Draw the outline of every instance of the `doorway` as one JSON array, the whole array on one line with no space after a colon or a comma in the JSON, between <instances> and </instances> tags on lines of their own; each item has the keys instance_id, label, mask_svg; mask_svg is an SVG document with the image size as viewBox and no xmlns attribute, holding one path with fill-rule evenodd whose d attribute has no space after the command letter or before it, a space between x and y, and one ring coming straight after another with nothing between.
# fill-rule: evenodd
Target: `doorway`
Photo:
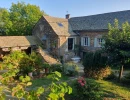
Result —
<instances>
[{"instance_id":1,"label":"doorway","mask_svg":"<svg viewBox=\"0 0 130 100\"><path fill-rule=\"evenodd\" d=\"M74 50L74 38L68 38L68 50Z\"/></svg>"}]
</instances>

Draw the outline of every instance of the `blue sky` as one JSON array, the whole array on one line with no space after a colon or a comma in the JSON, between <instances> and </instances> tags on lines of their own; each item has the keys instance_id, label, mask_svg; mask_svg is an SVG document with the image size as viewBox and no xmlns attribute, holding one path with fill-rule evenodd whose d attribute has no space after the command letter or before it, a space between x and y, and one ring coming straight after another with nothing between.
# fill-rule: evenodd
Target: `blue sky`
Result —
<instances>
[{"instance_id":1,"label":"blue sky","mask_svg":"<svg viewBox=\"0 0 130 100\"><path fill-rule=\"evenodd\" d=\"M40 9L45 11L48 15L57 17L61 17L64 18L67 13L68 10L68 14L69 13L71 17L84 16L92 15L97 14L111 12L126 10L130 10L130 0L0 0L0 7L5 8L10 8L10 7L12 3L13 1L13 3L17 3L19 1L24 1L26 3L34 4L40 7Z\"/></svg>"}]
</instances>

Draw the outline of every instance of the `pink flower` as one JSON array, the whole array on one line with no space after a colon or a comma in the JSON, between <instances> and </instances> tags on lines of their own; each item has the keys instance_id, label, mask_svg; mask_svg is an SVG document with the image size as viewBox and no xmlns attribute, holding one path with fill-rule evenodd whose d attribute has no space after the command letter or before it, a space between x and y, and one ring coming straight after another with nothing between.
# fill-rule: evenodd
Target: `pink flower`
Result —
<instances>
[{"instance_id":1,"label":"pink flower","mask_svg":"<svg viewBox=\"0 0 130 100\"><path fill-rule=\"evenodd\" d=\"M78 80L78 83L82 86L84 86L86 83L85 79L82 77L81 76Z\"/></svg>"},{"instance_id":2,"label":"pink flower","mask_svg":"<svg viewBox=\"0 0 130 100\"><path fill-rule=\"evenodd\" d=\"M83 86L86 84L80 83L82 87Z\"/></svg>"}]
</instances>

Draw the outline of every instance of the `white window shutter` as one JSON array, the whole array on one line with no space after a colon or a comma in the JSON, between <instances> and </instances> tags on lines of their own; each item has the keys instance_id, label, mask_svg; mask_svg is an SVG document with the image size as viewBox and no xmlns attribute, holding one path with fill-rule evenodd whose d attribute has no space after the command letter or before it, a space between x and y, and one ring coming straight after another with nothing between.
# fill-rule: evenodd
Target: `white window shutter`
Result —
<instances>
[{"instance_id":1,"label":"white window shutter","mask_svg":"<svg viewBox=\"0 0 130 100\"><path fill-rule=\"evenodd\" d=\"M94 38L94 47L97 47L97 38Z\"/></svg>"},{"instance_id":2,"label":"white window shutter","mask_svg":"<svg viewBox=\"0 0 130 100\"><path fill-rule=\"evenodd\" d=\"M90 46L90 37L88 37L88 46Z\"/></svg>"},{"instance_id":3,"label":"white window shutter","mask_svg":"<svg viewBox=\"0 0 130 100\"><path fill-rule=\"evenodd\" d=\"M81 46L83 46L83 37L81 37Z\"/></svg>"},{"instance_id":4,"label":"white window shutter","mask_svg":"<svg viewBox=\"0 0 130 100\"><path fill-rule=\"evenodd\" d=\"M103 38L102 42L103 46L105 44L105 40Z\"/></svg>"},{"instance_id":5,"label":"white window shutter","mask_svg":"<svg viewBox=\"0 0 130 100\"><path fill-rule=\"evenodd\" d=\"M104 47L105 41L103 38L101 47Z\"/></svg>"}]
</instances>

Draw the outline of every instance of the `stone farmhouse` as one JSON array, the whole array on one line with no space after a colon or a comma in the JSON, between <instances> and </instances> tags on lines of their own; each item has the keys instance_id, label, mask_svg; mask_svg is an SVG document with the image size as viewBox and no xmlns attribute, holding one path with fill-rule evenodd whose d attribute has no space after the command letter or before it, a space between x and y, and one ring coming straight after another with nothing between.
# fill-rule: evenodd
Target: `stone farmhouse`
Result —
<instances>
[{"instance_id":1,"label":"stone farmhouse","mask_svg":"<svg viewBox=\"0 0 130 100\"><path fill-rule=\"evenodd\" d=\"M82 58L85 54L86 51L93 51L93 52L101 48L102 46L101 44L104 42L102 38L103 34L107 34L108 32L108 23L109 23L113 24L115 19L119 19L119 26L123 25L121 24L127 21L130 22L130 10L126 10L128 11L121 11L108 13L93 15L89 16L73 17L70 18L70 15L68 14L63 18L54 17L50 16L42 16L39 20L35 25L32 31L32 36L0 36L0 60L6 54L10 53L10 51L14 50L18 50L25 51L30 54L33 49L37 50L36 49L38 45L39 45L43 47L43 49L40 49L39 53L43 56L44 60L50 63L56 62L58 61L52 57L59 57L63 56L65 60L69 60L77 54L81 57ZM80 51L77 53L75 52L78 50Z\"/></svg>"},{"instance_id":2,"label":"stone farmhouse","mask_svg":"<svg viewBox=\"0 0 130 100\"><path fill-rule=\"evenodd\" d=\"M107 34L108 32L108 23L109 23L113 24L115 19L118 19L119 21L119 25L121 26L123 22L127 22L126 21L130 22L130 10L126 10L128 11L123 11L107 13L94 15L89 16L73 17L71 19L69 14L66 15L66 18L60 18L48 16L42 16L39 20L34 27L33 32L32 30L32 35L38 38L39 39L46 50L53 55L56 56L60 57L61 56L66 57L64 58L69 59L75 56L75 45L78 45L80 48L80 56L82 57L84 56L86 51L93 51L97 50L101 48L101 44L104 42L102 38L103 34Z\"/></svg>"}]
</instances>

